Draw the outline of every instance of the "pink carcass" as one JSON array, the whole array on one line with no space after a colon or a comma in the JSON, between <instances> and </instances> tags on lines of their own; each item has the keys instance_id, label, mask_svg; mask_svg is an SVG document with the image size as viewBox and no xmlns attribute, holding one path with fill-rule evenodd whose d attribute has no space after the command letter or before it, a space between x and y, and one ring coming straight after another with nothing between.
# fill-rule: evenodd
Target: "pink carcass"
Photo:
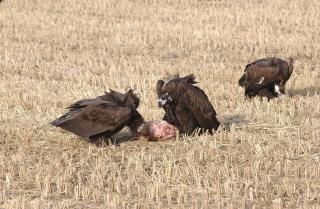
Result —
<instances>
[{"instance_id":1,"label":"pink carcass","mask_svg":"<svg viewBox=\"0 0 320 209\"><path fill-rule=\"evenodd\" d=\"M176 127L163 120L157 120L155 121L150 121L143 124L139 127L138 132L141 135L145 137L149 140L158 141L168 140L176 137Z\"/></svg>"}]
</instances>

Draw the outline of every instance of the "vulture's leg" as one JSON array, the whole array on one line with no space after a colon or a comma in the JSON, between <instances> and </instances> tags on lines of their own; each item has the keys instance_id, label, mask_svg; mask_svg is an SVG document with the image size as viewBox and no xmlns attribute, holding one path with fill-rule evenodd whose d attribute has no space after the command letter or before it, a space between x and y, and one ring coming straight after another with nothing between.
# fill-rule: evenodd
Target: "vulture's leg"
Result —
<instances>
[{"instance_id":1,"label":"vulture's leg","mask_svg":"<svg viewBox=\"0 0 320 209\"><path fill-rule=\"evenodd\" d=\"M113 142L112 138L112 134L113 135L118 131L116 130L114 131L109 131L97 134L98 135L90 136L89 139L90 143L92 143L96 145L97 146L108 145L109 143L109 139L113 145L114 140Z\"/></svg>"},{"instance_id":2,"label":"vulture's leg","mask_svg":"<svg viewBox=\"0 0 320 209\"><path fill-rule=\"evenodd\" d=\"M98 136L90 136L89 138L89 142L93 144L95 144L98 140L100 137Z\"/></svg>"},{"instance_id":3,"label":"vulture's leg","mask_svg":"<svg viewBox=\"0 0 320 209\"><path fill-rule=\"evenodd\" d=\"M264 90L264 89L269 86L263 85L261 85L259 84L261 80L258 83L249 85L250 86L246 86L245 91L245 96L246 96L250 98L258 95L259 96L260 96L260 92ZM261 83L263 82L264 78L263 78Z\"/></svg>"},{"instance_id":4,"label":"vulture's leg","mask_svg":"<svg viewBox=\"0 0 320 209\"><path fill-rule=\"evenodd\" d=\"M251 89L247 88L245 90L245 96L250 98L256 95Z\"/></svg>"},{"instance_id":5,"label":"vulture's leg","mask_svg":"<svg viewBox=\"0 0 320 209\"><path fill-rule=\"evenodd\" d=\"M105 138L101 136L90 136L89 138L89 142L96 145L98 147L99 147L105 144L108 144L108 140L105 140Z\"/></svg>"},{"instance_id":6,"label":"vulture's leg","mask_svg":"<svg viewBox=\"0 0 320 209\"><path fill-rule=\"evenodd\" d=\"M114 146L118 146L120 145L115 142L117 142L117 138L112 137L108 138L110 139L112 145Z\"/></svg>"}]
</instances>

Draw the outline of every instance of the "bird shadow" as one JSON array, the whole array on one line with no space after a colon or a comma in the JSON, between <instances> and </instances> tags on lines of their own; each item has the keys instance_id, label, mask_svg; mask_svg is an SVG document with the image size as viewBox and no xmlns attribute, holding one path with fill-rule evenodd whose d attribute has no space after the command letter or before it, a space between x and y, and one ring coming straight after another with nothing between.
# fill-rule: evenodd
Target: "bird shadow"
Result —
<instances>
[{"instance_id":1,"label":"bird shadow","mask_svg":"<svg viewBox=\"0 0 320 209\"><path fill-rule=\"evenodd\" d=\"M112 141L113 141L115 145L119 146L121 144L125 142L132 141L133 141L137 140L136 135L135 135L129 131L120 131L122 132L118 133L117 134L112 136Z\"/></svg>"},{"instance_id":2,"label":"bird shadow","mask_svg":"<svg viewBox=\"0 0 320 209\"><path fill-rule=\"evenodd\" d=\"M297 96L310 96L319 95L320 93L320 86L310 86L312 87L308 87L297 89L292 89L288 90L288 94L290 97Z\"/></svg>"},{"instance_id":3,"label":"bird shadow","mask_svg":"<svg viewBox=\"0 0 320 209\"><path fill-rule=\"evenodd\" d=\"M107 138L101 137L97 139L91 140L89 138L89 142L97 146L98 147L103 147L112 145L115 146L120 146L120 144L131 141L133 141L137 140L137 136L131 133L131 132L127 130L123 130L118 133L117 133L110 137L112 138Z\"/></svg>"},{"instance_id":4,"label":"bird shadow","mask_svg":"<svg viewBox=\"0 0 320 209\"><path fill-rule=\"evenodd\" d=\"M222 121L223 127L223 129L227 131L230 131L233 126L235 125L239 126L237 125L245 125L249 123L249 120L247 120L244 114L235 114L233 115L227 116L223 118L223 123Z\"/></svg>"}]
</instances>

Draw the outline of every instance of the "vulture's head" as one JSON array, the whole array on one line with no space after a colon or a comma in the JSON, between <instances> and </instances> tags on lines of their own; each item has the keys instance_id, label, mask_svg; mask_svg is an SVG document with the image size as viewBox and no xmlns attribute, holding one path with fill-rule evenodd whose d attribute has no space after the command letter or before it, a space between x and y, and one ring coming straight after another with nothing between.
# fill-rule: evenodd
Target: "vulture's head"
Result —
<instances>
[{"instance_id":1,"label":"vulture's head","mask_svg":"<svg viewBox=\"0 0 320 209\"><path fill-rule=\"evenodd\" d=\"M178 85L182 82L186 82L190 84L196 84L195 78L196 77L192 74L189 75L184 77L179 77L179 75L175 75L173 78L165 80L165 79L157 81L156 88L158 99L158 103L159 107L162 107L171 103L177 100L178 100Z\"/></svg>"},{"instance_id":2,"label":"vulture's head","mask_svg":"<svg viewBox=\"0 0 320 209\"><path fill-rule=\"evenodd\" d=\"M170 81L164 80L158 80L156 87L157 94L158 98L158 106L161 107L162 107L169 104L173 102L173 98L176 93L175 92L177 86L177 82L176 82L173 80L168 80Z\"/></svg>"},{"instance_id":3,"label":"vulture's head","mask_svg":"<svg viewBox=\"0 0 320 209\"><path fill-rule=\"evenodd\" d=\"M127 106L133 109L134 109L138 108L140 101L140 100L136 94L134 93L132 89L129 89L124 95L123 103Z\"/></svg>"}]
</instances>

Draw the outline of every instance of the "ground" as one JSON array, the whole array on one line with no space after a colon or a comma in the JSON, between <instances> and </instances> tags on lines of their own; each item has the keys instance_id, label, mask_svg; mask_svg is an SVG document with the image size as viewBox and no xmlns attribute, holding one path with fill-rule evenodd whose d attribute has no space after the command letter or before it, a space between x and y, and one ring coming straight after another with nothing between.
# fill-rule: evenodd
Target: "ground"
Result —
<instances>
[{"instance_id":1,"label":"ground","mask_svg":"<svg viewBox=\"0 0 320 209\"><path fill-rule=\"evenodd\" d=\"M109 0L82 1L78 0L5 0L0 3L0 197L0 208L203 208L320 208L320 86L320 2L316 0L223 0L162 0ZM97 96L110 88L123 92L130 87L135 89L141 100L139 110L148 121L163 117L163 111L157 107L155 87L157 80L175 73L182 75L194 73L216 110L223 127L212 136L190 137L163 142L148 142L144 140L129 140L127 129L119 134L119 146L97 147L63 130L52 127L47 123L65 112L65 107L77 100ZM295 60L293 73L287 85L287 96L279 100L269 101L256 99L248 100L244 98L244 91L237 83L247 63L256 59L275 56L285 59L291 56Z\"/></svg>"}]
</instances>

